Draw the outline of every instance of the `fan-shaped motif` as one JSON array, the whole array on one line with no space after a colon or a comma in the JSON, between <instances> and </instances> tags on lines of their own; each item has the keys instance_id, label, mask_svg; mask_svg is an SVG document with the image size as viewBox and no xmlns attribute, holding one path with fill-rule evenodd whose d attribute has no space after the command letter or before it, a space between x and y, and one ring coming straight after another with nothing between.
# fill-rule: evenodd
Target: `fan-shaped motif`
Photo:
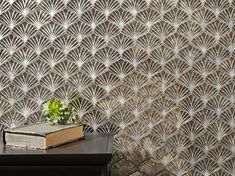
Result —
<instances>
[{"instance_id":1,"label":"fan-shaped motif","mask_svg":"<svg viewBox=\"0 0 235 176\"><path fill-rule=\"evenodd\" d=\"M97 110L102 114L108 119L110 119L111 116L116 112L120 110L120 106L118 102L119 101L117 101L114 99L106 99L108 100L103 100L97 104Z\"/></svg>"},{"instance_id":2,"label":"fan-shaped motif","mask_svg":"<svg viewBox=\"0 0 235 176\"><path fill-rule=\"evenodd\" d=\"M139 38L147 33L147 30L144 25L141 24L135 21L133 22L132 22L128 24L124 27L123 31L122 31L124 35L129 37L132 38L132 39L135 43Z\"/></svg>"},{"instance_id":3,"label":"fan-shaped motif","mask_svg":"<svg viewBox=\"0 0 235 176\"><path fill-rule=\"evenodd\" d=\"M174 8L174 4L173 1L164 0L158 1L160 0L153 0L150 5L151 8L156 11L160 14L161 18L163 18L165 14L169 11Z\"/></svg>"},{"instance_id":4,"label":"fan-shaped motif","mask_svg":"<svg viewBox=\"0 0 235 176\"><path fill-rule=\"evenodd\" d=\"M55 41L54 40L60 36L64 33L63 27L62 27L59 25L52 22L53 23L49 23L45 25L40 29L40 33L44 36L45 36L49 39L51 43Z\"/></svg>"},{"instance_id":5,"label":"fan-shaped motif","mask_svg":"<svg viewBox=\"0 0 235 176\"><path fill-rule=\"evenodd\" d=\"M144 111L146 112L142 113L139 119L145 123L151 131L155 126L156 126L164 121L161 117L159 113L158 112L153 110L148 110L150 111ZM161 147L157 146L154 146L156 147L153 149L150 150L156 150ZM160 139L156 139L154 140L158 140ZM151 142L150 140L149 142ZM149 151L148 149L147 151ZM152 153L151 151L150 153ZM146 147L147 149L147 146Z\"/></svg>"},{"instance_id":6,"label":"fan-shaped motif","mask_svg":"<svg viewBox=\"0 0 235 176\"><path fill-rule=\"evenodd\" d=\"M157 136L164 142L165 142L175 135L176 130L173 125L170 125L172 124L165 122L160 123L156 128L155 126L154 131L156 135ZM170 149L165 147L165 149L172 150L174 149ZM168 154L170 154L171 156L172 152L171 153L170 150ZM163 150L162 152L161 150L162 154L164 154ZM167 163L169 162L165 163L165 164L169 164ZM174 154L176 153L174 152L173 152ZM162 149L164 149L163 147Z\"/></svg>"},{"instance_id":7,"label":"fan-shaped motif","mask_svg":"<svg viewBox=\"0 0 235 176\"><path fill-rule=\"evenodd\" d=\"M145 76L150 81L152 78L153 77L158 73L161 71L161 66L160 68L159 64L156 63L151 60L148 60L144 61L139 67L138 65L137 72L139 72Z\"/></svg>"},{"instance_id":8,"label":"fan-shaped motif","mask_svg":"<svg viewBox=\"0 0 235 176\"><path fill-rule=\"evenodd\" d=\"M149 106L151 106L155 100L161 96L159 90L160 89L156 86L152 85L145 85L147 86L143 86L139 91L140 96L139 94L139 96L143 98Z\"/></svg>"},{"instance_id":9,"label":"fan-shaped motif","mask_svg":"<svg viewBox=\"0 0 235 176\"><path fill-rule=\"evenodd\" d=\"M0 72L6 76L12 81L13 81L16 76L22 73L23 73L24 69L21 65L15 62L6 62L5 64L1 65Z\"/></svg>"},{"instance_id":10,"label":"fan-shaped motif","mask_svg":"<svg viewBox=\"0 0 235 176\"><path fill-rule=\"evenodd\" d=\"M214 161L208 160L204 160L199 162L195 165L196 171L197 172L203 175L210 175L217 171L218 170L218 166Z\"/></svg>"},{"instance_id":11,"label":"fan-shaped motif","mask_svg":"<svg viewBox=\"0 0 235 176\"><path fill-rule=\"evenodd\" d=\"M90 26L89 26L84 23L78 21L78 22L72 25L68 28L68 33L71 37L72 36L77 39L78 43L81 43L84 38L92 34L92 30Z\"/></svg>"},{"instance_id":12,"label":"fan-shaped motif","mask_svg":"<svg viewBox=\"0 0 235 176\"><path fill-rule=\"evenodd\" d=\"M34 25L37 29L38 30L44 25L49 22L50 18L50 16L41 10L36 10L38 11L35 11L27 16L26 21L28 23Z\"/></svg>"},{"instance_id":13,"label":"fan-shaped motif","mask_svg":"<svg viewBox=\"0 0 235 176\"><path fill-rule=\"evenodd\" d=\"M231 130L230 126L223 122L218 121L209 126L208 130L211 135L215 136L218 141L220 141L227 135L233 131Z\"/></svg>"},{"instance_id":14,"label":"fan-shaped motif","mask_svg":"<svg viewBox=\"0 0 235 176\"><path fill-rule=\"evenodd\" d=\"M90 51L91 51L92 56L94 56L98 50L102 49L105 45L105 42L103 38L99 37L94 35L95 36L89 36L85 42L84 40L81 44L81 46Z\"/></svg>"},{"instance_id":15,"label":"fan-shaped motif","mask_svg":"<svg viewBox=\"0 0 235 176\"><path fill-rule=\"evenodd\" d=\"M163 118L164 118L172 111L176 108L174 103L170 101L163 97L161 98L156 100L154 106L154 107L156 110L157 111L160 113Z\"/></svg>"},{"instance_id":16,"label":"fan-shaped motif","mask_svg":"<svg viewBox=\"0 0 235 176\"><path fill-rule=\"evenodd\" d=\"M23 92L19 89L15 87L7 87L7 88L0 92L1 99L7 102L11 105L11 109L15 104L16 102L21 100L25 96Z\"/></svg>"},{"instance_id":17,"label":"fan-shaped motif","mask_svg":"<svg viewBox=\"0 0 235 176\"><path fill-rule=\"evenodd\" d=\"M192 17L193 21L197 23L201 26L202 30L205 31L205 29L208 25L210 23L216 20L216 15L215 17L214 13L209 10L205 8L201 8L201 9L195 12Z\"/></svg>"},{"instance_id":18,"label":"fan-shaped motif","mask_svg":"<svg viewBox=\"0 0 235 176\"><path fill-rule=\"evenodd\" d=\"M27 68L26 72L32 75L33 76L35 76L39 82L44 76L45 76L50 73L51 69L50 66L43 62L38 61L36 62L35 62L29 65Z\"/></svg>"},{"instance_id":19,"label":"fan-shaped motif","mask_svg":"<svg viewBox=\"0 0 235 176\"><path fill-rule=\"evenodd\" d=\"M227 9L223 11L219 14L219 19L220 21L225 23L229 28L229 29L231 32L234 27L235 23L234 17L235 13L234 14L234 9L230 8Z\"/></svg>"},{"instance_id":20,"label":"fan-shaped motif","mask_svg":"<svg viewBox=\"0 0 235 176\"><path fill-rule=\"evenodd\" d=\"M39 55L46 49L50 46L50 43L48 39L42 36L38 35L34 37L29 40L28 41L26 44L26 48L27 46L30 50L35 51L36 54Z\"/></svg>"},{"instance_id":21,"label":"fan-shaped motif","mask_svg":"<svg viewBox=\"0 0 235 176\"><path fill-rule=\"evenodd\" d=\"M221 114L225 111L226 111L227 107L228 109L230 105L230 102L224 98L220 96L219 96L215 97L216 98L210 100L208 103L208 108L209 108L214 112L216 113L219 118ZM213 100L215 101L212 101Z\"/></svg>"},{"instance_id":22,"label":"fan-shaped motif","mask_svg":"<svg viewBox=\"0 0 235 176\"><path fill-rule=\"evenodd\" d=\"M83 97L91 102L93 106L96 106L97 102L98 102L103 99L106 95L106 94L105 90L97 86L90 86L89 88L85 89L82 93L82 95Z\"/></svg>"},{"instance_id":23,"label":"fan-shaped motif","mask_svg":"<svg viewBox=\"0 0 235 176\"><path fill-rule=\"evenodd\" d=\"M5 126L6 127L11 129L16 127L19 126L23 125L26 121L26 120L21 114L14 112L8 112L10 113L6 113L4 116L3 115L0 119L1 124Z\"/></svg>"},{"instance_id":24,"label":"fan-shaped motif","mask_svg":"<svg viewBox=\"0 0 235 176\"><path fill-rule=\"evenodd\" d=\"M157 11L146 9L148 10L141 11L141 12L137 14L136 18L136 22L137 20L138 22L143 24L144 25L145 25L149 32L151 28L154 24L155 24L160 20L160 16L159 16L158 12L155 12Z\"/></svg>"},{"instance_id":25,"label":"fan-shaped motif","mask_svg":"<svg viewBox=\"0 0 235 176\"><path fill-rule=\"evenodd\" d=\"M37 111L38 107L36 103L28 99L24 101L22 100L17 102L14 107L14 110L19 113L26 119L32 114Z\"/></svg>"},{"instance_id":26,"label":"fan-shaped motif","mask_svg":"<svg viewBox=\"0 0 235 176\"><path fill-rule=\"evenodd\" d=\"M209 75L213 73L213 71L214 73L216 69L216 65L212 62L208 60L204 59L206 60L201 60L194 65L193 70L194 71L201 75L204 78L202 79L206 79L208 76Z\"/></svg>"},{"instance_id":27,"label":"fan-shaped motif","mask_svg":"<svg viewBox=\"0 0 235 176\"><path fill-rule=\"evenodd\" d=\"M193 13L201 8L202 8L202 2L201 4L200 0L182 0L181 2L180 0L178 4L177 4L180 10L185 11L188 16L190 20Z\"/></svg>"},{"instance_id":28,"label":"fan-shaped motif","mask_svg":"<svg viewBox=\"0 0 235 176\"><path fill-rule=\"evenodd\" d=\"M28 91L27 96L39 106L39 107L50 98L52 97L50 96L52 96L50 91L47 89L41 86L37 86L37 87Z\"/></svg>"},{"instance_id":29,"label":"fan-shaped motif","mask_svg":"<svg viewBox=\"0 0 235 176\"><path fill-rule=\"evenodd\" d=\"M32 89L37 86L37 79L34 77L28 74L24 74L17 76L15 80L14 78L13 85L16 87L22 90L25 94L31 89Z\"/></svg>"},{"instance_id":30,"label":"fan-shaped motif","mask_svg":"<svg viewBox=\"0 0 235 176\"><path fill-rule=\"evenodd\" d=\"M224 162L230 158L232 154L229 150L220 148L219 146L218 148L217 148L213 150L209 153L209 157L216 162L217 162L217 163L220 167Z\"/></svg>"},{"instance_id":31,"label":"fan-shaped motif","mask_svg":"<svg viewBox=\"0 0 235 176\"><path fill-rule=\"evenodd\" d=\"M229 60L231 59L227 60L224 62L223 61L222 68L222 72L223 70L225 74L226 73L232 80L234 78L235 74L235 64L234 60Z\"/></svg>"},{"instance_id":32,"label":"fan-shaped motif","mask_svg":"<svg viewBox=\"0 0 235 176\"><path fill-rule=\"evenodd\" d=\"M83 73L87 74L93 81L95 81L97 77L103 74L106 70L105 66L102 64L96 61L92 62L91 60L90 62L86 63L82 68Z\"/></svg>"},{"instance_id":33,"label":"fan-shaped motif","mask_svg":"<svg viewBox=\"0 0 235 176\"><path fill-rule=\"evenodd\" d=\"M13 54L12 59L16 62L22 65L24 68L25 69L27 68L29 64L34 63L32 62L36 61L37 57L37 54L31 50L30 50L26 48L22 48L22 49Z\"/></svg>"},{"instance_id":34,"label":"fan-shaped motif","mask_svg":"<svg viewBox=\"0 0 235 176\"><path fill-rule=\"evenodd\" d=\"M197 122L200 125L205 129L206 129L212 124L215 122L216 122L217 118L216 114L214 112L207 109L203 109L205 110L202 110L197 113L196 114L194 118L196 123Z\"/></svg>"},{"instance_id":35,"label":"fan-shaped motif","mask_svg":"<svg viewBox=\"0 0 235 176\"><path fill-rule=\"evenodd\" d=\"M188 162L184 160L180 159L178 159L170 163L168 167L170 168L168 169L172 171L172 173L174 173L176 175L182 175L190 171L192 168Z\"/></svg>"},{"instance_id":36,"label":"fan-shaped motif","mask_svg":"<svg viewBox=\"0 0 235 176\"><path fill-rule=\"evenodd\" d=\"M140 74L138 74L134 72L134 73L131 74L124 79L124 83L131 88L132 88L132 89L135 93L136 95L140 89L144 86L146 85L147 79L143 76Z\"/></svg>"},{"instance_id":37,"label":"fan-shaped motif","mask_svg":"<svg viewBox=\"0 0 235 176\"><path fill-rule=\"evenodd\" d=\"M83 22L89 25L93 31L94 31L97 26L103 22L104 22L105 18L105 15L104 15L100 12L96 10L92 10L94 11L89 11L83 14L81 19L82 21Z\"/></svg>"},{"instance_id":38,"label":"fan-shaped motif","mask_svg":"<svg viewBox=\"0 0 235 176\"><path fill-rule=\"evenodd\" d=\"M174 9L168 12L164 15L164 20L170 24L172 24L172 27L173 25L175 32L181 24L186 22L187 20L188 22L188 17L186 13L183 11L176 9Z\"/></svg>"},{"instance_id":39,"label":"fan-shaped motif","mask_svg":"<svg viewBox=\"0 0 235 176\"><path fill-rule=\"evenodd\" d=\"M83 119L82 117L82 122L88 125L92 128L92 130L96 132L99 126L103 125L106 121L104 116L97 111L92 111L94 112L89 113L85 116L84 117Z\"/></svg>"},{"instance_id":40,"label":"fan-shaped motif","mask_svg":"<svg viewBox=\"0 0 235 176\"><path fill-rule=\"evenodd\" d=\"M133 17L131 13L123 10L121 9L116 11L113 12L113 14L112 12L108 18L108 20L112 23L114 23L117 27L118 25L118 28L122 30L126 24L130 23L132 21Z\"/></svg>"},{"instance_id":41,"label":"fan-shaped motif","mask_svg":"<svg viewBox=\"0 0 235 176\"><path fill-rule=\"evenodd\" d=\"M114 63L120 59L119 53L111 48L110 47L107 47L103 48L97 51L94 57L94 59L95 59L105 65L106 68L108 68Z\"/></svg>"},{"instance_id":42,"label":"fan-shaped motif","mask_svg":"<svg viewBox=\"0 0 235 176\"><path fill-rule=\"evenodd\" d=\"M46 50L42 52L42 53L39 58L41 58L39 59L46 63L50 66L50 68L54 69L55 65L63 61L65 58L64 54L59 50L58 50L54 48L50 48Z\"/></svg>"},{"instance_id":43,"label":"fan-shaped motif","mask_svg":"<svg viewBox=\"0 0 235 176\"><path fill-rule=\"evenodd\" d=\"M141 48L148 53L149 56L153 50L160 45L160 41L157 38L150 34L147 34L143 36L138 39L137 44Z\"/></svg>"},{"instance_id":44,"label":"fan-shaped motif","mask_svg":"<svg viewBox=\"0 0 235 176\"><path fill-rule=\"evenodd\" d=\"M172 25L166 22L162 21L161 21L157 23L152 27L151 32L152 33L156 36L158 37L162 44L164 42L166 38L172 34L173 34L174 30Z\"/></svg>"},{"instance_id":45,"label":"fan-shaped motif","mask_svg":"<svg viewBox=\"0 0 235 176\"><path fill-rule=\"evenodd\" d=\"M37 5L35 1L33 0L24 0L20 1L15 1L12 5L13 9L20 13L25 17L31 12L35 10L36 10Z\"/></svg>"},{"instance_id":46,"label":"fan-shaped motif","mask_svg":"<svg viewBox=\"0 0 235 176\"><path fill-rule=\"evenodd\" d=\"M173 60L167 63L166 67L165 68L166 72L172 75L177 81L180 77L180 76L188 71L189 71L189 67L188 66L185 62L178 60L174 59L176 60Z\"/></svg>"},{"instance_id":47,"label":"fan-shaped motif","mask_svg":"<svg viewBox=\"0 0 235 176\"><path fill-rule=\"evenodd\" d=\"M203 155L204 155L203 151L193 146L191 146L191 147L187 149L182 152L181 157L185 160L186 160L191 164L189 165L193 166L198 162L203 159Z\"/></svg>"},{"instance_id":48,"label":"fan-shaped motif","mask_svg":"<svg viewBox=\"0 0 235 176\"><path fill-rule=\"evenodd\" d=\"M215 2L211 1L207 1L205 4L205 7L209 9L210 10L215 14L216 18L218 18L219 14L224 10L229 7L229 3L226 1L219 0Z\"/></svg>"},{"instance_id":49,"label":"fan-shaped motif","mask_svg":"<svg viewBox=\"0 0 235 176\"><path fill-rule=\"evenodd\" d=\"M195 146L201 149L206 154L208 154L210 150L211 150L217 146L218 144L216 138L208 134L205 134L195 140ZM206 167L207 167L207 165L203 166ZM203 159L202 161L204 161Z\"/></svg>"},{"instance_id":50,"label":"fan-shaped motif","mask_svg":"<svg viewBox=\"0 0 235 176\"><path fill-rule=\"evenodd\" d=\"M125 52L124 51L132 47L133 46L133 42L130 38L123 35L119 35L115 37L110 41L109 46L119 52L120 56L121 55Z\"/></svg>"},{"instance_id":51,"label":"fan-shaped motif","mask_svg":"<svg viewBox=\"0 0 235 176\"><path fill-rule=\"evenodd\" d=\"M104 74L102 75L96 80L96 84L104 89L108 95L113 89L114 89L120 85L121 83L120 81L115 75L107 73L108 74Z\"/></svg>"},{"instance_id":52,"label":"fan-shaped motif","mask_svg":"<svg viewBox=\"0 0 235 176\"><path fill-rule=\"evenodd\" d=\"M125 105L125 103L129 101L134 95L134 91L130 88L126 86L120 86L118 87L111 92L111 96L113 96L121 105Z\"/></svg>"},{"instance_id":53,"label":"fan-shaped motif","mask_svg":"<svg viewBox=\"0 0 235 176\"><path fill-rule=\"evenodd\" d=\"M77 65L77 66L80 70L81 68L85 62L91 61L92 56L90 52L89 51L82 48L78 48L74 50L73 50L70 52L69 53L67 56L68 59Z\"/></svg>"},{"instance_id":54,"label":"fan-shaped motif","mask_svg":"<svg viewBox=\"0 0 235 176\"><path fill-rule=\"evenodd\" d=\"M0 44L0 48L4 49L6 51L11 55L12 55L23 46L23 41L20 39L14 36L7 36L7 37L1 40Z\"/></svg>"},{"instance_id":55,"label":"fan-shaped motif","mask_svg":"<svg viewBox=\"0 0 235 176\"><path fill-rule=\"evenodd\" d=\"M75 74L69 78L68 82L69 86L70 86L74 87L77 91L77 92L81 93L83 91L92 84L92 79L84 74Z\"/></svg>"},{"instance_id":56,"label":"fan-shaped motif","mask_svg":"<svg viewBox=\"0 0 235 176\"><path fill-rule=\"evenodd\" d=\"M49 0L51 1L45 0L47 1L43 1L40 5L40 9L50 15L50 16L52 19L55 15L56 14L60 11L62 11L64 9L64 5L63 1L59 0Z\"/></svg>"},{"instance_id":57,"label":"fan-shaped motif","mask_svg":"<svg viewBox=\"0 0 235 176\"><path fill-rule=\"evenodd\" d=\"M55 98L60 100L65 104L67 105L75 100L76 100L77 96L77 94L74 88L73 87L69 87L66 85L65 85L61 87L57 89L57 90L54 95Z\"/></svg>"},{"instance_id":58,"label":"fan-shaped motif","mask_svg":"<svg viewBox=\"0 0 235 176\"><path fill-rule=\"evenodd\" d=\"M112 64L110 68L111 72L117 76L118 76L119 79L122 80L128 75L132 73L133 71L133 66L127 62L121 60L117 62L116 61L113 65Z\"/></svg>"},{"instance_id":59,"label":"fan-shaped motif","mask_svg":"<svg viewBox=\"0 0 235 176\"><path fill-rule=\"evenodd\" d=\"M166 47L169 47L167 48L172 49L175 55L179 55L178 54L180 51L181 50L188 46L188 42L185 37L184 37L180 35L172 35L166 39L165 43Z\"/></svg>"},{"instance_id":60,"label":"fan-shaped motif","mask_svg":"<svg viewBox=\"0 0 235 176\"><path fill-rule=\"evenodd\" d=\"M123 110L119 111L118 111L113 114L110 118L110 121L118 126L120 126L118 127L122 130L125 130L126 127L131 124L135 121L133 115L127 111Z\"/></svg>"},{"instance_id":61,"label":"fan-shaped motif","mask_svg":"<svg viewBox=\"0 0 235 176\"><path fill-rule=\"evenodd\" d=\"M178 106L181 101L186 98L190 95L188 89L180 85L176 84L170 87L166 90L166 97L176 104Z\"/></svg>"},{"instance_id":62,"label":"fan-shaped motif","mask_svg":"<svg viewBox=\"0 0 235 176\"><path fill-rule=\"evenodd\" d=\"M124 1L122 5L122 8L127 11L131 13L134 16L136 16L138 12L139 12L146 9L147 7L147 3L143 0L135 0L131 1Z\"/></svg>"},{"instance_id":63,"label":"fan-shaped motif","mask_svg":"<svg viewBox=\"0 0 235 176\"><path fill-rule=\"evenodd\" d=\"M235 123L235 116L234 112L235 114L234 108L232 108L222 113L221 118L223 121L224 122L228 124L229 126L230 124L231 129L234 129Z\"/></svg>"},{"instance_id":64,"label":"fan-shaped motif","mask_svg":"<svg viewBox=\"0 0 235 176\"><path fill-rule=\"evenodd\" d=\"M195 64L196 62L201 60L203 56L201 51L199 49L191 47L190 45L189 47L187 47L183 49L179 52L179 57L180 55L179 59L180 59L187 63L190 68L192 68Z\"/></svg>"},{"instance_id":65,"label":"fan-shaped motif","mask_svg":"<svg viewBox=\"0 0 235 176\"><path fill-rule=\"evenodd\" d=\"M19 13L15 11L7 11L7 12L1 15L0 17L1 23L8 27L9 27L10 30L14 29L14 28L22 22L23 22L23 18L22 14Z\"/></svg>"},{"instance_id":66,"label":"fan-shaped motif","mask_svg":"<svg viewBox=\"0 0 235 176\"><path fill-rule=\"evenodd\" d=\"M113 11L114 11L119 8L119 4L118 1L114 0L99 0L101 1L96 1L94 5L95 9L103 13L106 17L107 19L108 17L112 12Z\"/></svg>"},{"instance_id":67,"label":"fan-shaped motif","mask_svg":"<svg viewBox=\"0 0 235 176\"><path fill-rule=\"evenodd\" d=\"M74 12L66 11L62 11L58 13L53 17L53 21L58 24L62 26L65 30L67 30L69 26L73 24L77 21L77 17L76 14L72 13Z\"/></svg>"},{"instance_id":68,"label":"fan-shaped motif","mask_svg":"<svg viewBox=\"0 0 235 176\"><path fill-rule=\"evenodd\" d=\"M138 97L135 97L131 99L128 103L128 105L126 109L131 112L134 116L135 118L139 118L141 115L145 110L147 106L144 100Z\"/></svg>"},{"instance_id":69,"label":"fan-shaped motif","mask_svg":"<svg viewBox=\"0 0 235 176\"><path fill-rule=\"evenodd\" d=\"M56 49L63 51L64 54L66 55L75 48L78 44L78 42L76 41L77 40L69 36L62 36L58 38L54 41L54 43L53 44Z\"/></svg>"},{"instance_id":70,"label":"fan-shaped motif","mask_svg":"<svg viewBox=\"0 0 235 176\"><path fill-rule=\"evenodd\" d=\"M92 8L92 5L90 1L76 0L70 0L67 5L68 9L72 11L77 14L78 17L81 17L84 13Z\"/></svg>"},{"instance_id":71,"label":"fan-shaped motif","mask_svg":"<svg viewBox=\"0 0 235 176\"><path fill-rule=\"evenodd\" d=\"M74 63L70 62L60 62L60 63L56 65L54 69L54 73L55 73L61 76L62 78L63 76L64 81L67 82L70 77L78 72L78 68L77 67Z\"/></svg>"},{"instance_id":72,"label":"fan-shaped motif","mask_svg":"<svg viewBox=\"0 0 235 176\"><path fill-rule=\"evenodd\" d=\"M30 38L35 35L37 31L35 27L33 25L27 24L21 24L17 26L16 26L13 31L13 34L22 39L25 44L28 40Z\"/></svg>"},{"instance_id":73,"label":"fan-shaped motif","mask_svg":"<svg viewBox=\"0 0 235 176\"><path fill-rule=\"evenodd\" d=\"M76 99L72 101L71 104L75 109L80 118L83 118L85 114L86 114L92 110L92 106L90 102L84 99L82 99L76 100Z\"/></svg>"},{"instance_id":74,"label":"fan-shaped motif","mask_svg":"<svg viewBox=\"0 0 235 176\"><path fill-rule=\"evenodd\" d=\"M148 56L146 52L138 47L132 47L132 48L124 52L124 53L122 57L123 59L131 64L136 69L139 64L148 58Z\"/></svg>"},{"instance_id":75,"label":"fan-shaped motif","mask_svg":"<svg viewBox=\"0 0 235 176\"><path fill-rule=\"evenodd\" d=\"M141 139L149 134L149 131L143 123L136 122L132 124L127 127L127 130L126 130L129 137L134 140L135 143L139 143Z\"/></svg>"},{"instance_id":76,"label":"fan-shaped motif","mask_svg":"<svg viewBox=\"0 0 235 176\"><path fill-rule=\"evenodd\" d=\"M196 24L198 23L194 23L190 21L185 23L184 23L180 25L178 29L178 33L186 37L189 41L190 42L202 32L200 25Z\"/></svg>"},{"instance_id":77,"label":"fan-shaped motif","mask_svg":"<svg viewBox=\"0 0 235 176\"><path fill-rule=\"evenodd\" d=\"M64 81L62 77L58 75L54 74L49 74L45 76L40 80L41 85L45 88L46 88L52 93L53 93L59 88L64 85Z\"/></svg>"}]
</instances>

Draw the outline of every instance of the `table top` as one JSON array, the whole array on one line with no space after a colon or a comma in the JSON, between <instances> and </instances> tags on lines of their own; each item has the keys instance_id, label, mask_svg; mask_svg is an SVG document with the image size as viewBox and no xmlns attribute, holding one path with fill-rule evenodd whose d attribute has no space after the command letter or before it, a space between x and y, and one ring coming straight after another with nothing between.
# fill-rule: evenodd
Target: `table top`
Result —
<instances>
[{"instance_id":1,"label":"table top","mask_svg":"<svg viewBox=\"0 0 235 176\"><path fill-rule=\"evenodd\" d=\"M93 164L97 164L105 162L109 162L111 160L113 149L113 135L109 133L92 133L90 134L86 134L84 139L74 142L46 150L30 149L18 148L14 148L7 146L5 146L1 140L0 145L0 165L5 165L10 163L21 164L21 162L31 164L36 163L40 164L41 163L45 164L52 163L65 163L70 164L74 163Z\"/></svg>"}]
</instances>

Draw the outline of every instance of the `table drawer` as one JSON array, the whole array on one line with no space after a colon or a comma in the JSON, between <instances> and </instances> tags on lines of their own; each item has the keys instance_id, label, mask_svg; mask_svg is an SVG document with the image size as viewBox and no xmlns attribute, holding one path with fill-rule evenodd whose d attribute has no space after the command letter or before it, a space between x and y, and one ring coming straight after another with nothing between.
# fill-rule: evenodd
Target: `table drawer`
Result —
<instances>
[{"instance_id":1,"label":"table drawer","mask_svg":"<svg viewBox=\"0 0 235 176\"><path fill-rule=\"evenodd\" d=\"M71 176L77 175L75 176L101 176L102 174L102 172L103 166L99 166L91 165L92 166L87 165L83 166L84 165L78 166L0 166L0 171L1 175L12 176Z\"/></svg>"}]
</instances>

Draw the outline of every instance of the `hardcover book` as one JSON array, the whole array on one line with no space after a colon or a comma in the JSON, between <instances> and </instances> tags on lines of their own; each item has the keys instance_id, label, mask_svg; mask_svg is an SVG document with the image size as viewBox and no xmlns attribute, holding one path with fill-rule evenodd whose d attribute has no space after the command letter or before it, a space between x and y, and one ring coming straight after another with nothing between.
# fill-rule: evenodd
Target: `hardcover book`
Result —
<instances>
[{"instance_id":1,"label":"hardcover book","mask_svg":"<svg viewBox=\"0 0 235 176\"><path fill-rule=\"evenodd\" d=\"M84 137L83 128L83 126L73 125L51 125L45 122L44 122L42 123L41 123L19 127L14 128L10 130L5 130L4 139L5 137L5 142L7 146L20 147L28 148L45 149L51 148L60 145L74 141L78 140Z\"/></svg>"}]
</instances>

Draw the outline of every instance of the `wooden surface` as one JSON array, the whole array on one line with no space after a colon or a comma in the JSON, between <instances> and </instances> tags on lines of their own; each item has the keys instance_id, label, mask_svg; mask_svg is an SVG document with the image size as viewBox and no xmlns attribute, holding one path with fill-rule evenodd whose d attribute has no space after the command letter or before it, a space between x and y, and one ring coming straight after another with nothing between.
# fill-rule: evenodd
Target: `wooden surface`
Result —
<instances>
[{"instance_id":1,"label":"wooden surface","mask_svg":"<svg viewBox=\"0 0 235 176\"><path fill-rule=\"evenodd\" d=\"M108 170L107 166L110 161L112 156L113 144L113 134L102 134L95 133L91 134L87 134L83 140L78 141L47 150L40 150L18 149L9 147L5 147L1 141L0 144L0 172L1 174L5 173L9 176L15 174L27 176L28 175L41 176L49 175L53 171L57 171L53 175L59 176L64 175L65 171L70 175L77 173L81 173L85 176L108 175Z\"/></svg>"}]
</instances>

